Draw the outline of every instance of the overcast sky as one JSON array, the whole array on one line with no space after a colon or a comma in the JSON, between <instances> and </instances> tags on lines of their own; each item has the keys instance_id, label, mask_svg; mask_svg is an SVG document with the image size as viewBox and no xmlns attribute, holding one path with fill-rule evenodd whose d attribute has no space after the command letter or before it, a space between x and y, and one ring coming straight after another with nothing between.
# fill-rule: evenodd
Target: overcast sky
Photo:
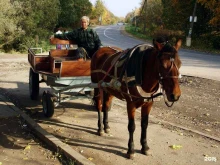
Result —
<instances>
[{"instance_id":1,"label":"overcast sky","mask_svg":"<svg viewBox=\"0 0 220 165\"><path fill-rule=\"evenodd\" d=\"M103 1L105 5L108 9L110 11L116 16L121 17L125 17L127 14L128 13L135 9L135 8L139 8L140 6L140 4L141 0L101 0ZM92 2L93 6L96 1L97 0L90 0L90 2Z\"/></svg>"}]
</instances>

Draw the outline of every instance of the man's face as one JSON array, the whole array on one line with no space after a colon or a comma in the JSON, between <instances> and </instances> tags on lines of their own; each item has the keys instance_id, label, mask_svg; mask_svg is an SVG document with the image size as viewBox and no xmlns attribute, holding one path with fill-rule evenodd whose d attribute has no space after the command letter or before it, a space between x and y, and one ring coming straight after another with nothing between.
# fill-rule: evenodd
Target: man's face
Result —
<instances>
[{"instance_id":1,"label":"man's face","mask_svg":"<svg viewBox=\"0 0 220 165\"><path fill-rule=\"evenodd\" d=\"M81 26L83 29L87 29L88 25L88 24L87 20L83 19L82 21L81 19Z\"/></svg>"}]
</instances>

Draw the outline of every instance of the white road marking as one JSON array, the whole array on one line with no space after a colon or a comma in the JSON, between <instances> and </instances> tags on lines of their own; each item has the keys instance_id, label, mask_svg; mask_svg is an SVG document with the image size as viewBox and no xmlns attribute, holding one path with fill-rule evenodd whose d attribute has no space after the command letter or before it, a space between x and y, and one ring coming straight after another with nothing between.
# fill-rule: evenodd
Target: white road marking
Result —
<instances>
[{"instance_id":1,"label":"white road marking","mask_svg":"<svg viewBox=\"0 0 220 165\"><path fill-rule=\"evenodd\" d=\"M110 29L112 28L108 28L104 30L104 36L110 39L115 40L117 40L106 35L106 30Z\"/></svg>"}]
</instances>

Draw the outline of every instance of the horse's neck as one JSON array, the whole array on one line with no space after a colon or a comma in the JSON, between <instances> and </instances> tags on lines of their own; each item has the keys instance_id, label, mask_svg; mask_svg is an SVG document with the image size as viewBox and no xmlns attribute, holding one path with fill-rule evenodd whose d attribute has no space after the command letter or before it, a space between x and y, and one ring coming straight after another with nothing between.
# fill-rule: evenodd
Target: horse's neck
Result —
<instances>
[{"instance_id":1,"label":"horse's neck","mask_svg":"<svg viewBox=\"0 0 220 165\"><path fill-rule=\"evenodd\" d=\"M144 75L143 76L143 80L142 80L143 82L141 86L143 90L150 93L151 92L155 91L158 87L158 82L159 84L158 77L159 75L158 70L158 66L157 62L159 62L155 59L157 58L155 54L152 55L151 54L147 60L144 60L144 62L143 67L144 65L143 71Z\"/></svg>"}]
</instances>

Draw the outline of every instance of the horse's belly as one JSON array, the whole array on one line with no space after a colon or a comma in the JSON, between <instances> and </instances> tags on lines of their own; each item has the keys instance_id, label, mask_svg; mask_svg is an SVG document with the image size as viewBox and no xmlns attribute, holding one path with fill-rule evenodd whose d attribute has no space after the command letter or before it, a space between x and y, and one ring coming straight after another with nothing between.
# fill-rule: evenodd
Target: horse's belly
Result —
<instances>
[{"instance_id":1,"label":"horse's belly","mask_svg":"<svg viewBox=\"0 0 220 165\"><path fill-rule=\"evenodd\" d=\"M124 100L125 98L122 91L117 91L119 90L109 88L105 88L105 91L110 94L115 96L117 98L121 100Z\"/></svg>"}]
</instances>

